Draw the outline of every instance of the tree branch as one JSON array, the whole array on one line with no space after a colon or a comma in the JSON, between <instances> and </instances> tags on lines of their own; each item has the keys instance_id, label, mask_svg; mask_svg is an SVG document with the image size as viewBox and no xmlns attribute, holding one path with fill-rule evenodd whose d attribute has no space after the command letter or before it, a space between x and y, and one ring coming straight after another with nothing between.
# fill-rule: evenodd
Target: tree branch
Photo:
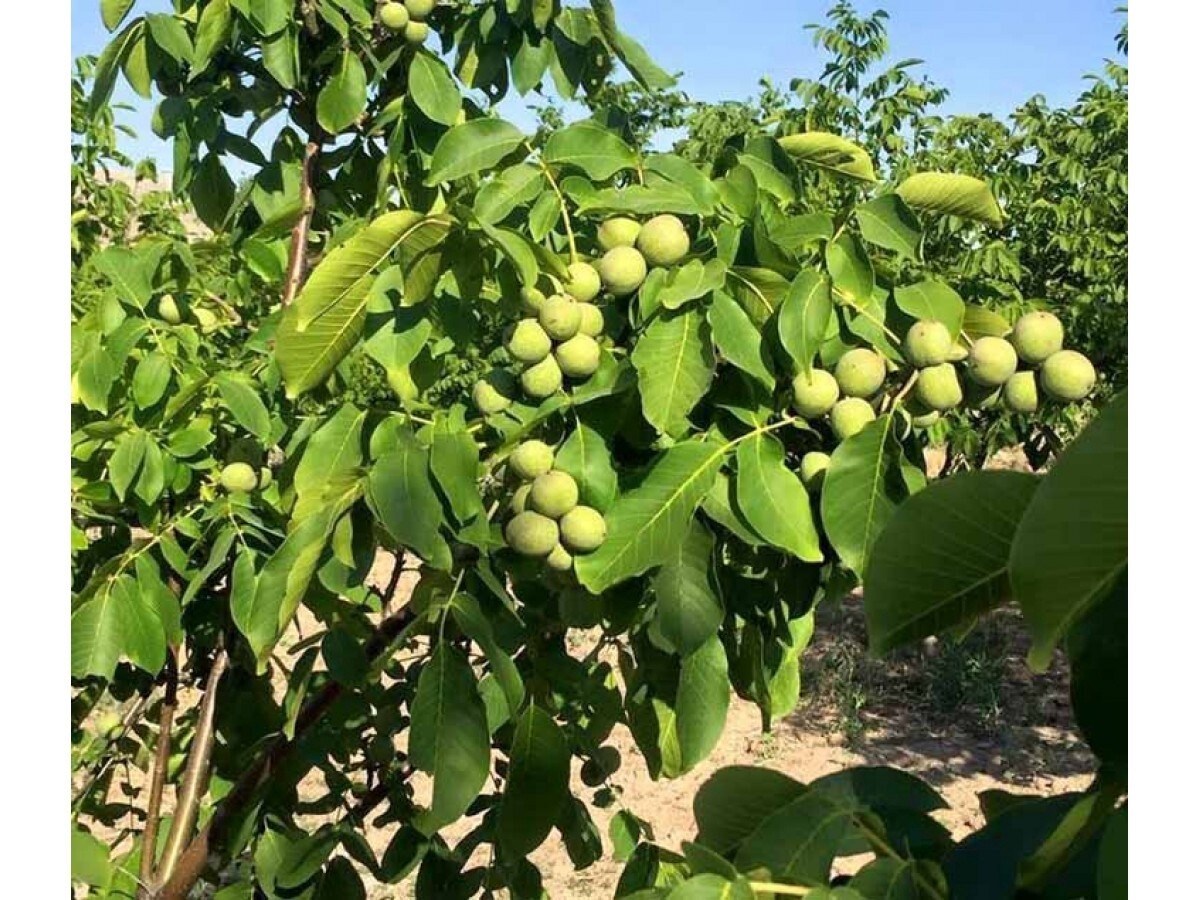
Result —
<instances>
[{"instance_id":1,"label":"tree branch","mask_svg":"<svg viewBox=\"0 0 1200 900\"><path fill-rule=\"evenodd\" d=\"M297 718L293 740L279 735L238 779L229 792L217 806L210 820L185 849L158 896L163 900L185 900L207 865L210 853L220 848L229 824L248 804L257 791L273 774L302 737L320 721L345 690L335 682L330 682L304 706ZM366 648L368 659L375 660L390 650L392 643L415 618L406 606L381 623Z\"/></svg>"},{"instance_id":2,"label":"tree branch","mask_svg":"<svg viewBox=\"0 0 1200 900\"><path fill-rule=\"evenodd\" d=\"M169 881L197 819L200 800L206 788L215 736L214 725L217 693L221 679L229 661L228 652L223 648L218 651L208 678L180 792L156 881L160 883Z\"/></svg>"},{"instance_id":3,"label":"tree branch","mask_svg":"<svg viewBox=\"0 0 1200 900\"><path fill-rule=\"evenodd\" d=\"M148 897L148 887L152 882L156 857L157 841L161 810L161 804L172 744L171 735L177 702L178 668L174 650L168 652L165 682L165 695L160 709L159 722L159 733L156 745L147 810L147 818L143 833L140 867L141 897Z\"/></svg>"},{"instance_id":4,"label":"tree branch","mask_svg":"<svg viewBox=\"0 0 1200 900\"><path fill-rule=\"evenodd\" d=\"M313 185L316 172L316 161L320 151L321 143L317 136L313 134L306 146L301 172L300 195L302 210L300 217L293 228L284 291L281 301L282 306L286 308L295 300L303 280L306 266L308 237L315 204Z\"/></svg>"}]
</instances>

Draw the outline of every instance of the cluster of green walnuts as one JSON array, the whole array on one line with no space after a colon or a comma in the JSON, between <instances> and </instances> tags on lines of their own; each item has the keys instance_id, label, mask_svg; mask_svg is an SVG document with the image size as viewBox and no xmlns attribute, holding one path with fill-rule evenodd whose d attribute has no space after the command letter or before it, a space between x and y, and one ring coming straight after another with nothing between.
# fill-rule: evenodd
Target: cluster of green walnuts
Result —
<instances>
[{"instance_id":1,"label":"cluster of green walnuts","mask_svg":"<svg viewBox=\"0 0 1200 900\"><path fill-rule=\"evenodd\" d=\"M1007 337L981 336L963 346L955 342L946 326L938 320L919 320L910 327L903 342L904 356L915 371L906 407L916 428L929 428L945 413L966 402L980 410L1002 406L1015 413L1033 413L1040 404L1039 390L1054 401L1071 402L1086 398L1095 385L1096 373L1092 363L1078 351L1063 349L1064 331L1061 322L1049 312L1029 312L1019 319ZM829 426L838 442L854 436L876 418L874 399L881 391L888 374L888 362L872 348L854 348L839 358L832 372L816 368L796 376L792 384L794 410L806 420L828 417ZM817 485L830 460L827 454L812 451L801 460L801 480L810 488ZM966 387L961 383L956 363L966 370Z\"/></svg>"},{"instance_id":2,"label":"cluster of green walnuts","mask_svg":"<svg viewBox=\"0 0 1200 900\"><path fill-rule=\"evenodd\" d=\"M518 378L503 370L496 370L476 383L472 400L481 413L492 415L506 410L520 392L537 403L563 390L568 380L585 380L595 373L600 364L605 320L601 307L596 304L602 292L613 298L624 298L636 292L647 276L650 266L668 267L680 261L690 250L690 238L681 219L672 215L659 215L642 224L625 216L608 219L599 226L595 240L603 254L595 263L577 260L567 266L567 276L549 296L534 285L522 288L521 301L525 317L512 328L505 343L508 354L522 368Z\"/></svg>"},{"instance_id":3,"label":"cluster of green walnuts","mask_svg":"<svg viewBox=\"0 0 1200 900\"><path fill-rule=\"evenodd\" d=\"M608 536L604 517L598 510L579 503L579 486L571 474L554 468L555 456L553 448L539 440L528 440L516 447L508 459L508 470L519 483L510 501L510 517L503 534L507 545L520 555L540 559L552 570L565 573L572 569L575 554L589 553L597 549Z\"/></svg>"},{"instance_id":4,"label":"cluster of green walnuts","mask_svg":"<svg viewBox=\"0 0 1200 900\"><path fill-rule=\"evenodd\" d=\"M427 38L430 30L426 20L435 6L435 0L404 0L400 2L392 0L380 3L377 11L379 20L383 27L392 32L401 34L405 41L414 45L423 44Z\"/></svg>"}]
</instances>

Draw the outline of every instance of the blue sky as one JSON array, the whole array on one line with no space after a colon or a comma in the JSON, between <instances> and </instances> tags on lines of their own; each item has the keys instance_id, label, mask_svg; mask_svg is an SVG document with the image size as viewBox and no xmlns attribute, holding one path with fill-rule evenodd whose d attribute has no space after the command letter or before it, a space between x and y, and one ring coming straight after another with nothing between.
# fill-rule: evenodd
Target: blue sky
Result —
<instances>
[{"instance_id":1,"label":"blue sky","mask_svg":"<svg viewBox=\"0 0 1200 900\"><path fill-rule=\"evenodd\" d=\"M882 6L891 14L889 29L893 58L918 57L926 61L925 72L951 92L944 113L990 112L1003 115L1034 93L1044 94L1051 103L1067 103L1084 88L1083 75L1101 70L1104 60L1116 54L1113 38L1123 20L1113 0L879 0L857 4L861 13ZM638 39L665 70L683 72L681 87L695 100L743 99L757 93L757 80L765 75L784 88L792 77L819 75L821 62L804 24L821 20L831 0L615 0L620 27ZM139 133L125 149L136 157L153 156L164 170L170 166L170 145L155 138L149 129L149 105L121 84L115 98L137 107L120 118ZM72 0L72 56L99 52L109 37L99 20L99 0ZM505 103L504 114L518 125L528 126L533 119L523 108L528 101L515 97ZM138 0L136 9L168 10L168 0Z\"/></svg>"}]
</instances>

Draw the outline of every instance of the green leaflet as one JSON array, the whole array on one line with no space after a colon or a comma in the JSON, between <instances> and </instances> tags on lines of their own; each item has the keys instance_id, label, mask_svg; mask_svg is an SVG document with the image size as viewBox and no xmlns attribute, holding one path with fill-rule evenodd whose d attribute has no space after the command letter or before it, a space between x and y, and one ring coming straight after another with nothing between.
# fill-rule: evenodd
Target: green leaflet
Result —
<instances>
[{"instance_id":1,"label":"green leaflet","mask_svg":"<svg viewBox=\"0 0 1200 900\"><path fill-rule=\"evenodd\" d=\"M376 276L390 256L406 242L423 249L442 241L451 223L447 218L400 210L379 217L331 252L312 273L295 303L286 310L277 332L275 353L290 397L295 397L322 383L356 343L363 332L368 295Z\"/></svg>"},{"instance_id":2,"label":"green leaflet","mask_svg":"<svg viewBox=\"0 0 1200 900\"><path fill-rule=\"evenodd\" d=\"M690 308L680 312L656 318L645 331L631 355L632 362L637 371L643 412L647 420L662 432L672 435L681 435L691 426L686 416L707 392L715 364L708 325L701 310Z\"/></svg>"},{"instance_id":3,"label":"green leaflet","mask_svg":"<svg viewBox=\"0 0 1200 900\"><path fill-rule=\"evenodd\" d=\"M784 466L784 448L774 437L759 433L741 444L737 452L736 498L738 510L761 536L776 546L807 562L821 562L823 557L811 510L809 495L795 474Z\"/></svg>"},{"instance_id":4,"label":"green leaflet","mask_svg":"<svg viewBox=\"0 0 1200 900\"><path fill-rule=\"evenodd\" d=\"M865 576L872 546L909 492L901 470L901 448L892 431L894 414L889 412L871 423L860 432L839 445L832 455L821 493L821 519L827 537L845 565L860 578Z\"/></svg>"},{"instance_id":5,"label":"green leaflet","mask_svg":"<svg viewBox=\"0 0 1200 900\"><path fill-rule=\"evenodd\" d=\"M683 540L694 511L710 488L727 450L724 445L692 440L676 445L659 458L645 479L637 488L619 497L606 515L609 533L603 545L593 553L576 559L576 572L582 584L595 595L625 579L641 573L667 560L673 547Z\"/></svg>"},{"instance_id":6,"label":"green leaflet","mask_svg":"<svg viewBox=\"0 0 1200 900\"><path fill-rule=\"evenodd\" d=\"M455 821L463 814L482 788L490 767L490 742L484 706L479 696L474 673L462 653L448 644L439 643L421 672L412 704L409 755L413 765L433 777L432 797L428 809L419 814L414 823L419 830L428 835Z\"/></svg>"}]
</instances>

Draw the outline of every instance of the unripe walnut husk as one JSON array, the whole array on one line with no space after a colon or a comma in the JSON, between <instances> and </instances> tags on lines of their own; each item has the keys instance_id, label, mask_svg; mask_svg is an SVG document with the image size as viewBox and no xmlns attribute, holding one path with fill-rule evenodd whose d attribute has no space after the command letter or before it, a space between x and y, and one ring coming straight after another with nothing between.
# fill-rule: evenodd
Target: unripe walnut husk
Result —
<instances>
[{"instance_id":1,"label":"unripe walnut husk","mask_svg":"<svg viewBox=\"0 0 1200 900\"><path fill-rule=\"evenodd\" d=\"M521 289L520 296L522 310L527 316L536 317L543 303L545 302L546 296L541 290L534 286L526 286Z\"/></svg>"},{"instance_id":2,"label":"unripe walnut husk","mask_svg":"<svg viewBox=\"0 0 1200 900\"><path fill-rule=\"evenodd\" d=\"M991 336L985 336L977 339L970 349L967 361L967 372L972 381L984 387L1000 387L1017 371L1018 357L1016 351L1008 341L1002 338Z\"/></svg>"},{"instance_id":3,"label":"unripe walnut husk","mask_svg":"<svg viewBox=\"0 0 1200 900\"><path fill-rule=\"evenodd\" d=\"M603 515L589 506L578 505L563 516L558 522L562 542L569 549L577 553L588 553L598 548L607 537L607 528Z\"/></svg>"},{"instance_id":4,"label":"unripe walnut husk","mask_svg":"<svg viewBox=\"0 0 1200 900\"><path fill-rule=\"evenodd\" d=\"M516 383L512 376L502 370L494 370L476 382L472 390L472 400L477 409L485 415L492 415L503 411L511 405L516 392Z\"/></svg>"},{"instance_id":5,"label":"unripe walnut husk","mask_svg":"<svg viewBox=\"0 0 1200 900\"><path fill-rule=\"evenodd\" d=\"M690 250L690 238L681 220L674 215L664 214L653 217L642 226L636 241L636 246L649 266L670 267L680 261Z\"/></svg>"},{"instance_id":6,"label":"unripe walnut husk","mask_svg":"<svg viewBox=\"0 0 1200 900\"><path fill-rule=\"evenodd\" d=\"M521 373L520 380L522 388L529 397L540 400L549 397L561 389L563 384L563 374L553 356L548 356L540 362L528 368Z\"/></svg>"},{"instance_id":7,"label":"unripe walnut husk","mask_svg":"<svg viewBox=\"0 0 1200 900\"><path fill-rule=\"evenodd\" d=\"M532 487L531 483L525 483L518 486L510 499L509 508L509 512L514 515L525 511L528 507L528 499Z\"/></svg>"},{"instance_id":8,"label":"unripe walnut husk","mask_svg":"<svg viewBox=\"0 0 1200 900\"><path fill-rule=\"evenodd\" d=\"M404 0L404 4L411 18L418 21L424 21L431 13L434 8L436 0Z\"/></svg>"},{"instance_id":9,"label":"unripe walnut husk","mask_svg":"<svg viewBox=\"0 0 1200 900\"><path fill-rule=\"evenodd\" d=\"M943 412L958 406L963 401L963 394L954 366L948 363L942 364L921 369L918 375L914 390L917 400L928 409Z\"/></svg>"},{"instance_id":10,"label":"unripe walnut husk","mask_svg":"<svg viewBox=\"0 0 1200 900\"><path fill-rule=\"evenodd\" d=\"M165 294L160 299L157 307L159 317L171 325L178 325L182 320L181 312L178 305L172 294Z\"/></svg>"},{"instance_id":11,"label":"unripe walnut husk","mask_svg":"<svg viewBox=\"0 0 1200 900\"><path fill-rule=\"evenodd\" d=\"M857 397L850 397L841 400L836 403L830 413L830 424L836 438L840 441L846 440L858 433L876 418L874 410L867 401Z\"/></svg>"},{"instance_id":12,"label":"unripe walnut husk","mask_svg":"<svg viewBox=\"0 0 1200 900\"><path fill-rule=\"evenodd\" d=\"M559 542L559 528L553 520L532 511L526 510L513 517L505 528L505 540L508 546L521 555L533 557L544 557L551 553Z\"/></svg>"},{"instance_id":13,"label":"unripe walnut husk","mask_svg":"<svg viewBox=\"0 0 1200 900\"><path fill-rule=\"evenodd\" d=\"M408 43L414 45L419 45L424 43L428 36L430 30L428 24L415 20L410 20L404 28L403 33L404 40Z\"/></svg>"},{"instance_id":14,"label":"unripe walnut husk","mask_svg":"<svg viewBox=\"0 0 1200 900\"><path fill-rule=\"evenodd\" d=\"M545 359L551 351L552 345L551 337L535 318L520 320L514 328L506 346L509 353L514 359L527 364L537 363Z\"/></svg>"},{"instance_id":15,"label":"unripe walnut husk","mask_svg":"<svg viewBox=\"0 0 1200 900\"><path fill-rule=\"evenodd\" d=\"M1057 400L1068 402L1082 400L1090 394L1096 382L1096 372L1091 362L1082 354L1072 350L1061 350L1050 357L1043 363L1040 373L1040 383L1047 395Z\"/></svg>"},{"instance_id":16,"label":"unripe walnut husk","mask_svg":"<svg viewBox=\"0 0 1200 900\"><path fill-rule=\"evenodd\" d=\"M553 470L537 477L532 483L528 501L529 507L535 511L553 519L559 519L579 504L579 490L576 481L569 473Z\"/></svg>"},{"instance_id":17,"label":"unripe walnut husk","mask_svg":"<svg viewBox=\"0 0 1200 900\"><path fill-rule=\"evenodd\" d=\"M403 3L397 2L388 2L379 7L379 19L383 26L389 30L395 32L403 30L410 20L410 13Z\"/></svg>"},{"instance_id":18,"label":"unripe walnut husk","mask_svg":"<svg viewBox=\"0 0 1200 900\"><path fill-rule=\"evenodd\" d=\"M921 368L938 365L948 361L954 345L949 331L942 322L935 320L923 320L915 323L909 328L904 341L905 356L914 367Z\"/></svg>"},{"instance_id":19,"label":"unripe walnut husk","mask_svg":"<svg viewBox=\"0 0 1200 900\"><path fill-rule=\"evenodd\" d=\"M554 351L556 361L565 376L578 379L590 377L598 369L600 361L600 347L594 338L582 333L576 335L559 345Z\"/></svg>"},{"instance_id":20,"label":"unripe walnut husk","mask_svg":"<svg viewBox=\"0 0 1200 900\"><path fill-rule=\"evenodd\" d=\"M825 473L832 459L828 454L818 451L812 451L807 453L801 458L799 476L801 481L805 488L812 492L818 491L822 485Z\"/></svg>"},{"instance_id":21,"label":"unripe walnut husk","mask_svg":"<svg viewBox=\"0 0 1200 900\"><path fill-rule=\"evenodd\" d=\"M605 324L602 309L590 303L577 303L580 314L579 333L595 338L603 333Z\"/></svg>"},{"instance_id":22,"label":"unripe walnut husk","mask_svg":"<svg viewBox=\"0 0 1200 900\"><path fill-rule=\"evenodd\" d=\"M515 448L508 458L508 468L519 478L526 481L531 481L539 476L548 472L552 469L555 457L554 450L542 440L532 439L523 442Z\"/></svg>"},{"instance_id":23,"label":"unripe walnut husk","mask_svg":"<svg viewBox=\"0 0 1200 900\"><path fill-rule=\"evenodd\" d=\"M621 246L608 251L599 261L599 275L604 288L615 296L622 297L631 294L639 288L648 273L645 259L636 248Z\"/></svg>"},{"instance_id":24,"label":"unripe walnut husk","mask_svg":"<svg viewBox=\"0 0 1200 900\"><path fill-rule=\"evenodd\" d=\"M555 571L566 572L572 569L574 558L560 542L545 559L545 563L547 567Z\"/></svg>"},{"instance_id":25,"label":"unripe walnut husk","mask_svg":"<svg viewBox=\"0 0 1200 900\"><path fill-rule=\"evenodd\" d=\"M1036 375L1031 371L1021 371L1014 374L1005 384L1003 390L1003 401L1006 408L1012 412L1021 413L1031 413L1037 410L1039 402Z\"/></svg>"},{"instance_id":26,"label":"unripe walnut husk","mask_svg":"<svg viewBox=\"0 0 1200 900\"><path fill-rule=\"evenodd\" d=\"M256 489L258 485L258 474L252 466L244 462L233 462L223 468L220 475L221 486L226 490L232 492L250 492Z\"/></svg>"},{"instance_id":27,"label":"unripe walnut husk","mask_svg":"<svg viewBox=\"0 0 1200 900\"><path fill-rule=\"evenodd\" d=\"M886 378L886 364L884 358L873 350L865 348L855 348L842 355L835 367L835 377L841 393L847 397L868 399L878 393Z\"/></svg>"},{"instance_id":28,"label":"unripe walnut husk","mask_svg":"<svg viewBox=\"0 0 1200 900\"><path fill-rule=\"evenodd\" d=\"M1024 362L1035 366L1039 365L1055 353L1062 349L1064 337L1063 327L1059 319L1049 312L1039 311L1025 314L1018 319L1009 338L1018 355Z\"/></svg>"},{"instance_id":29,"label":"unripe walnut husk","mask_svg":"<svg viewBox=\"0 0 1200 900\"><path fill-rule=\"evenodd\" d=\"M824 370L813 368L807 377L802 371L792 381L793 405L799 415L807 419L818 418L828 413L839 399L839 388L836 378L830 373Z\"/></svg>"},{"instance_id":30,"label":"unripe walnut husk","mask_svg":"<svg viewBox=\"0 0 1200 900\"><path fill-rule=\"evenodd\" d=\"M641 224L629 217L614 217L601 224L597 233L597 241L602 250L608 251L618 247L633 247L641 230Z\"/></svg>"},{"instance_id":31,"label":"unripe walnut husk","mask_svg":"<svg viewBox=\"0 0 1200 900\"><path fill-rule=\"evenodd\" d=\"M554 295L547 298L538 314L538 321L546 334L555 341L567 341L579 331L582 314L575 300L561 295Z\"/></svg>"},{"instance_id":32,"label":"unripe walnut husk","mask_svg":"<svg viewBox=\"0 0 1200 900\"><path fill-rule=\"evenodd\" d=\"M564 283L563 290L577 301L588 302L592 300L599 294L601 287L601 276L590 263L580 261L567 266L568 276Z\"/></svg>"}]
</instances>

